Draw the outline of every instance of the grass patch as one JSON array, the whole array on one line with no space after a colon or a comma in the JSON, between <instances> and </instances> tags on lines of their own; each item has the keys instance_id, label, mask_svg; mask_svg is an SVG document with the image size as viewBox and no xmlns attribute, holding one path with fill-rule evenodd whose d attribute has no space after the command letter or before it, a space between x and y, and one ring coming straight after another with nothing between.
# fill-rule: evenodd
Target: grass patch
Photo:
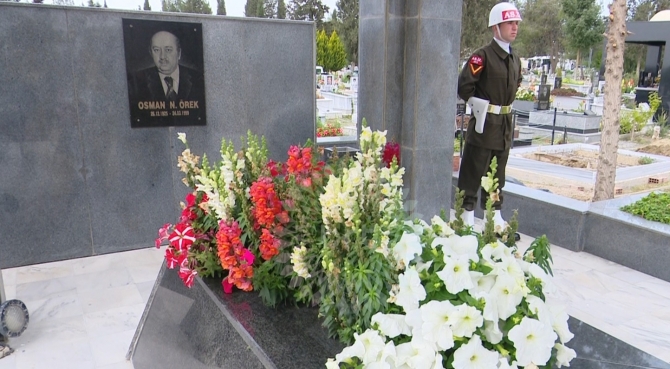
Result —
<instances>
[{"instance_id":1,"label":"grass patch","mask_svg":"<svg viewBox=\"0 0 670 369\"><path fill-rule=\"evenodd\" d=\"M620 210L643 218L647 220L658 222L666 224L670 224L670 193L665 192L661 193L651 193L643 198L632 204L621 207Z\"/></svg>"}]
</instances>

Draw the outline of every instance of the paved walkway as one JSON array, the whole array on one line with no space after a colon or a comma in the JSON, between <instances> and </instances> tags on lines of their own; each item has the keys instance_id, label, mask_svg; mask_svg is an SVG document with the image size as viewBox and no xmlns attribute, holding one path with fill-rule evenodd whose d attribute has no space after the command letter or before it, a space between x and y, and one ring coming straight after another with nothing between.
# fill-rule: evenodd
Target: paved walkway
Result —
<instances>
[{"instance_id":1,"label":"paved walkway","mask_svg":"<svg viewBox=\"0 0 670 369\"><path fill-rule=\"evenodd\" d=\"M26 333L10 342L16 353L0 360L0 369L133 369L132 364L126 361L125 357L162 262L163 252L152 248L10 269L2 271L8 298L18 298L25 302L31 314L31 321ZM566 306L569 314L670 364L670 283L652 277L586 253L575 253L559 247L552 247L555 281L557 292L552 298ZM533 239L523 235L519 247L527 247Z\"/></svg>"}]
</instances>

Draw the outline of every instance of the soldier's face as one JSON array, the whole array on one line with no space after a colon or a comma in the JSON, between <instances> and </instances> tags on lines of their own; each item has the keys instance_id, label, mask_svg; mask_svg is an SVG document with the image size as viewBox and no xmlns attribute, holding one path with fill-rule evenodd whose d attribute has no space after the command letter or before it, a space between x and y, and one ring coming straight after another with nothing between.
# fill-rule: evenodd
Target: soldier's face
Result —
<instances>
[{"instance_id":1,"label":"soldier's face","mask_svg":"<svg viewBox=\"0 0 670 369\"><path fill-rule=\"evenodd\" d=\"M152 39L151 48L151 54L155 64L161 73L166 74L170 74L177 69L181 51L177 43L176 38L172 33L162 31L155 34Z\"/></svg>"},{"instance_id":2,"label":"soldier's face","mask_svg":"<svg viewBox=\"0 0 670 369\"><path fill-rule=\"evenodd\" d=\"M507 22L499 23L500 34L501 38L506 41L510 42L514 41L517 35L518 28L519 22L517 21L511 21Z\"/></svg>"}]
</instances>

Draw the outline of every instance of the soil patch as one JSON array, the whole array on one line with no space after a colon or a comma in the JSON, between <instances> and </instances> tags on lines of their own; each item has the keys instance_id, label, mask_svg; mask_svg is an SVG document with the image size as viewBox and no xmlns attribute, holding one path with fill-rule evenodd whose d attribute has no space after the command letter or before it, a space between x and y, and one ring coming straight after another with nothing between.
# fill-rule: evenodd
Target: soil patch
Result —
<instances>
[{"instance_id":1,"label":"soil patch","mask_svg":"<svg viewBox=\"0 0 670 369\"><path fill-rule=\"evenodd\" d=\"M661 139L639 148L635 151L658 155L670 156L670 139Z\"/></svg>"},{"instance_id":2,"label":"soil patch","mask_svg":"<svg viewBox=\"0 0 670 369\"><path fill-rule=\"evenodd\" d=\"M599 152L590 150L573 150L575 151L559 152L535 152L524 154L523 157L539 161L575 168L582 168L596 171L598 162ZM640 165L638 157L634 156L619 154L617 160L617 167L620 168Z\"/></svg>"}]
</instances>

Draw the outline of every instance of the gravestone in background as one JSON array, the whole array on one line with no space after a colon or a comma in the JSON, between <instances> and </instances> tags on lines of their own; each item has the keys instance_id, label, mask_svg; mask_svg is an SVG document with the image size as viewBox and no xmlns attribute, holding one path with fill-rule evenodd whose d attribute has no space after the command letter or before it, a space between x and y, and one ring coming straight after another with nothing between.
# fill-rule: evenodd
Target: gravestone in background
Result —
<instances>
[{"instance_id":1,"label":"gravestone in background","mask_svg":"<svg viewBox=\"0 0 670 369\"><path fill-rule=\"evenodd\" d=\"M537 110L546 110L550 109L550 95L551 89L550 85L544 84L543 84L539 86L538 95L538 103Z\"/></svg>"}]
</instances>

